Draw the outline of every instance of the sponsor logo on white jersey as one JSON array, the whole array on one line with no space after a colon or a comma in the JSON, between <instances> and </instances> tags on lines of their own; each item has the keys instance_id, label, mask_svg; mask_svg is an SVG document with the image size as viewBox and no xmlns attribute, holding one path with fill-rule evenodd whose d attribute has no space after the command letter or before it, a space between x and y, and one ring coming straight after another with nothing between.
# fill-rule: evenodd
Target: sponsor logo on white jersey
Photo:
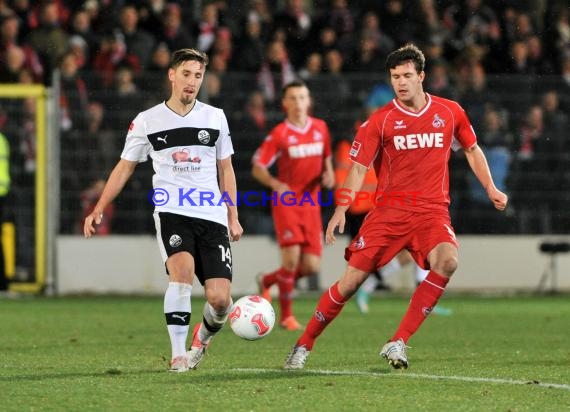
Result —
<instances>
[{"instance_id":1,"label":"sponsor logo on white jersey","mask_svg":"<svg viewBox=\"0 0 570 412\"><path fill-rule=\"evenodd\" d=\"M444 148L443 139L444 133L435 133L431 132L429 133L420 133L404 135L398 135L394 136L393 140L396 150L422 149L423 148Z\"/></svg>"},{"instance_id":2,"label":"sponsor logo on white jersey","mask_svg":"<svg viewBox=\"0 0 570 412\"><path fill-rule=\"evenodd\" d=\"M198 133L198 138L201 143L205 144L209 143L210 139L210 135L208 131L204 130L200 130Z\"/></svg>"}]
</instances>

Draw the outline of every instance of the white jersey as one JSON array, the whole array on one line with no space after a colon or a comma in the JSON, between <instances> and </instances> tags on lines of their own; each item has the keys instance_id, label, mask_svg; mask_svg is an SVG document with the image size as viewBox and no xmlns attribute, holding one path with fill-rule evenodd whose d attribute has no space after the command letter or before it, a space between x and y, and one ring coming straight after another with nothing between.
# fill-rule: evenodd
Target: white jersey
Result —
<instances>
[{"instance_id":1,"label":"white jersey","mask_svg":"<svg viewBox=\"0 0 570 412\"><path fill-rule=\"evenodd\" d=\"M217 179L217 160L225 159L234 153L226 117L222 110L197 101L194 107L186 116L181 116L169 108L164 102L138 114L129 127L121 158L129 161L144 162L151 156L154 170L153 183L155 212L168 212L213 221L227 226L227 208L223 200L228 198L226 193L222 198Z\"/></svg>"}]
</instances>

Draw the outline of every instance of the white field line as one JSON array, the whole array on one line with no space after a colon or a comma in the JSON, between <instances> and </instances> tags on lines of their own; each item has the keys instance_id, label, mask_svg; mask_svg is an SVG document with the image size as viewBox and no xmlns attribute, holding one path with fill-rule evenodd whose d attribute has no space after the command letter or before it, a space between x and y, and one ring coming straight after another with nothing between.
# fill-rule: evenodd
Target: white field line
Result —
<instances>
[{"instance_id":1,"label":"white field line","mask_svg":"<svg viewBox=\"0 0 570 412\"><path fill-rule=\"evenodd\" d=\"M564 384L541 382L533 380L519 380L504 378L489 378L479 377L459 376L449 375L451 376L410 373L406 372L400 373L380 373L360 371L340 370L303 369L299 372L305 372L310 374L325 375L352 376L358 376L380 378L406 378L432 380L453 381L515 385L520 385L535 386L570 391L570 384ZM274 372L295 373L295 371L286 371L282 369L246 368L235 368L231 370L239 372L274 373Z\"/></svg>"}]
</instances>

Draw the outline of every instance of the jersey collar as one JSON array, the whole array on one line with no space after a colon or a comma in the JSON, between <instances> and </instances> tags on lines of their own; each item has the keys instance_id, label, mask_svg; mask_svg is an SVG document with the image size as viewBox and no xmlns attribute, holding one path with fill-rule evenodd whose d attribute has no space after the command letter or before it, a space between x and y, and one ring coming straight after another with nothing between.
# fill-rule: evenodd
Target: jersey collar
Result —
<instances>
[{"instance_id":1,"label":"jersey collar","mask_svg":"<svg viewBox=\"0 0 570 412\"><path fill-rule=\"evenodd\" d=\"M393 100L393 102L396 107L397 108L401 111L410 116L419 117L426 112L429 108L432 100L430 95L427 93L425 93L427 102L425 106L418 112L413 112L407 109L400 104L399 103L395 97Z\"/></svg>"},{"instance_id":2,"label":"jersey collar","mask_svg":"<svg viewBox=\"0 0 570 412\"><path fill-rule=\"evenodd\" d=\"M312 118L309 116L306 123L305 127L301 129L290 122L286 119L284 121L288 128L289 128L300 134L304 134L311 128L312 124Z\"/></svg>"}]
</instances>

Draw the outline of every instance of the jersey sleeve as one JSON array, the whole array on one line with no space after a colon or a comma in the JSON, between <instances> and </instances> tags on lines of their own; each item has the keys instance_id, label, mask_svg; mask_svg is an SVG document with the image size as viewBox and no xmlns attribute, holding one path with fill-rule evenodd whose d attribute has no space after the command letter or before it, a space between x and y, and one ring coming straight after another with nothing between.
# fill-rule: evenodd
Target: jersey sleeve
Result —
<instances>
[{"instance_id":1,"label":"jersey sleeve","mask_svg":"<svg viewBox=\"0 0 570 412\"><path fill-rule=\"evenodd\" d=\"M369 168L377 156L380 149L381 136L376 121L370 118L360 126L353 141L349 154L352 161L368 168Z\"/></svg>"},{"instance_id":2,"label":"jersey sleeve","mask_svg":"<svg viewBox=\"0 0 570 412\"><path fill-rule=\"evenodd\" d=\"M146 161L152 149L152 146L146 134L144 120L140 113L131 123L128 130L124 147L121 154L121 158L129 161L142 162Z\"/></svg>"},{"instance_id":3,"label":"jersey sleeve","mask_svg":"<svg viewBox=\"0 0 570 412\"><path fill-rule=\"evenodd\" d=\"M456 121L454 132L454 143L451 147L455 150L462 148L466 149L472 146L477 143L476 135L472 126L465 111L461 106L457 105L457 107L455 111Z\"/></svg>"},{"instance_id":4,"label":"jersey sleeve","mask_svg":"<svg viewBox=\"0 0 570 412\"><path fill-rule=\"evenodd\" d=\"M253 157L252 162L257 165L268 168L272 166L275 161L280 154L279 142L278 141L278 136L274 129L264 140L260 146L256 151Z\"/></svg>"},{"instance_id":5,"label":"jersey sleeve","mask_svg":"<svg viewBox=\"0 0 570 412\"><path fill-rule=\"evenodd\" d=\"M220 110L221 122L219 139L216 143L216 156L217 160L221 160L227 158L232 155L234 151L228 124L227 119L223 110Z\"/></svg>"}]
</instances>

